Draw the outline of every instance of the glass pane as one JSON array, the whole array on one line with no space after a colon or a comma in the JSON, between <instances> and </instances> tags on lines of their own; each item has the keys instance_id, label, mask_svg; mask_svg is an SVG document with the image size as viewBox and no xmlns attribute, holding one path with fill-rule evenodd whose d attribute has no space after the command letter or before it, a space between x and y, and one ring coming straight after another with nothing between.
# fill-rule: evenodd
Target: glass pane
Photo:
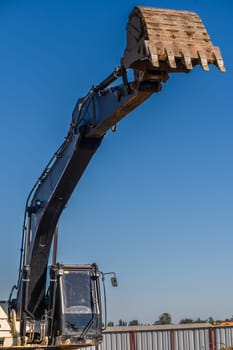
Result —
<instances>
[{"instance_id":1,"label":"glass pane","mask_svg":"<svg viewBox=\"0 0 233 350\"><path fill-rule=\"evenodd\" d=\"M85 314L92 314L92 307L91 284L91 277L89 271L65 271L62 278L63 282L64 300L64 314L78 314L80 313Z\"/></svg>"},{"instance_id":2,"label":"glass pane","mask_svg":"<svg viewBox=\"0 0 233 350\"><path fill-rule=\"evenodd\" d=\"M64 317L65 323L65 334L69 334L73 333L82 332L90 321L91 321L92 317L92 314L79 314L75 313L77 314L65 314L65 319ZM96 322L94 322L94 323L89 331L92 331L95 326Z\"/></svg>"}]
</instances>

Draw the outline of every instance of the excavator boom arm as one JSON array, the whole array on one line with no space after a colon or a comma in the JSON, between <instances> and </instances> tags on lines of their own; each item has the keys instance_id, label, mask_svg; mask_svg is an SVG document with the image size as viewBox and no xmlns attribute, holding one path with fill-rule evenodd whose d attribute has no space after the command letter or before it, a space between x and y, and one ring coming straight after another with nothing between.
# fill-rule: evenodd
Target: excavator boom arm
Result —
<instances>
[{"instance_id":1,"label":"excavator boom arm","mask_svg":"<svg viewBox=\"0 0 233 350\"><path fill-rule=\"evenodd\" d=\"M55 159L52 165L42 176L31 198L30 204L27 208L28 217L27 224L27 230L28 234L25 243L25 249L24 266L29 266L31 271L34 271L30 275L27 290L27 298L25 308L37 318L41 317L44 311L44 303L47 265L53 236L60 216L70 197L92 157L100 145L105 133L127 114L128 114L145 100L150 97L153 92L160 90L160 83L156 82L138 84L135 89L134 84L120 85L115 87L102 89L98 88L94 88L85 98L79 99L73 112L71 126L63 144L55 155Z\"/></svg>"}]
</instances>

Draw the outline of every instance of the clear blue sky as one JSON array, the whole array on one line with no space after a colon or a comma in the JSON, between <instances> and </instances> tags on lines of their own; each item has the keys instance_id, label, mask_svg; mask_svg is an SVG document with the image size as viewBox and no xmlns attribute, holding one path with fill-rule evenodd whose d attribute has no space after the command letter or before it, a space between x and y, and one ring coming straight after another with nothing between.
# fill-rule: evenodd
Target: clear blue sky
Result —
<instances>
[{"instance_id":1,"label":"clear blue sky","mask_svg":"<svg viewBox=\"0 0 233 350\"><path fill-rule=\"evenodd\" d=\"M60 221L59 260L65 263L84 263L97 262L103 271L116 271L119 277L119 289L108 288L109 319L116 322L121 318L127 321L134 319L147 323L155 321L162 312L170 312L175 323L184 317L219 318L230 317L233 313L233 262L233 162L233 121L232 114L233 4L231 0L176 0L106 1L39 0L32 1L0 0L1 79L0 83L1 147L1 163L0 182L2 203L0 217L1 253L0 257L1 299L6 298L17 277L22 224L25 200L28 193L47 161L62 141L66 133L77 98L84 95L93 84L97 84L118 66L125 47L125 28L129 14L135 5L140 5L192 10L198 13L203 20L215 45L220 46L228 73L222 74L213 66L208 74L198 68L188 75L173 75L162 90L120 123L117 134L108 133L100 149L88 168Z\"/></svg>"}]
</instances>

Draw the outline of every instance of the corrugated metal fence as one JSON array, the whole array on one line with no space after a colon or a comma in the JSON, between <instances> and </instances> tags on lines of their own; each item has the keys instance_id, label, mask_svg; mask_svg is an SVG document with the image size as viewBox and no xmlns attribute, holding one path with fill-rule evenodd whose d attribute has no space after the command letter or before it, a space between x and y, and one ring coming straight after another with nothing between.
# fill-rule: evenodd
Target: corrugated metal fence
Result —
<instances>
[{"instance_id":1,"label":"corrugated metal fence","mask_svg":"<svg viewBox=\"0 0 233 350\"><path fill-rule=\"evenodd\" d=\"M104 333L104 339L103 344L96 348L95 347L87 348L85 350L222 350L228 347L233 347L233 326L213 326L209 324L197 324L193 325L162 326L140 327L113 327L107 329Z\"/></svg>"}]
</instances>

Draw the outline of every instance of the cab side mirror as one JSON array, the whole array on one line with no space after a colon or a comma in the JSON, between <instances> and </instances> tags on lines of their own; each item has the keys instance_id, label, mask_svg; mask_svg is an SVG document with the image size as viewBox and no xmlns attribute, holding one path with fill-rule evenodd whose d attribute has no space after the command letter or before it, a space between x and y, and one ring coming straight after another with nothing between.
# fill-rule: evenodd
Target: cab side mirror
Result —
<instances>
[{"instance_id":1,"label":"cab side mirror","mask_svg":"<svg viewBox=\"0 0 233 350\"><path fill-rule=\"evenodd\" d=\"M116 276L112 277L111 278L111 283L113 287L117 287L118 286L118 282Z\"/></svg>"}]
</instances>

